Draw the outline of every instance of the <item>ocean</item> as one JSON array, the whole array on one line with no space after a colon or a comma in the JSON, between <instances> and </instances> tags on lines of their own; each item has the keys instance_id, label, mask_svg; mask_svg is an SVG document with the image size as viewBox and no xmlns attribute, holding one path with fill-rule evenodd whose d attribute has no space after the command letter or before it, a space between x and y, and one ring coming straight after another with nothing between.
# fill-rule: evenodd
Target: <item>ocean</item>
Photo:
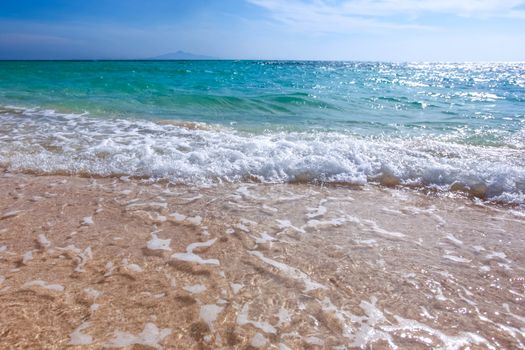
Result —
<instances>
[{"instance_id":1,"label":"ocean","mask_svg":"<svg viewBox=\"0 0 525 350\"><path fill-rule=\"evenodd\" d=\"M322 62L242 61L113 61L43 62L0 62L0 335L0 348L61 349L69 345L90 348L118 348L138 346L159 349L489 349L525 349L525 321L525 64Z\"/></svg>"},{"instance_id":2,"label":"ocean","mask_svg":"<svg viewBox=\"0 0 525 350\"><path fill-rule=\"evenodd\" d=\"M76 174L100 176L132 176L192 184L251 181L271 183L299 182L362 185L369 183L404 186L443 193L463 192L489 201L521 205L525 203L525 63L404 63L273 61L58 61L0 62L0 165L11 170L48 174Z\"/></svg>"}]
</instances>

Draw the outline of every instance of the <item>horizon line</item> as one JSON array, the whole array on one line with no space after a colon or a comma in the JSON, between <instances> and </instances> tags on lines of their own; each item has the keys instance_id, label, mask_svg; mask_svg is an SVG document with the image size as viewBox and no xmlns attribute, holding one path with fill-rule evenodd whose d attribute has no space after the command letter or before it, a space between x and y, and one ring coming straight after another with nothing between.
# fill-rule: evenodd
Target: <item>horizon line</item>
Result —
<instances>
[{"instance_id":1,"label":"horizon line","mask_svg":"<svg viewBox=\"0 0 525 350\"><path fill-rule=\"evenodd\" d=\"M288 59L278 58L274 59L270 58L245 58L241 59L231 58L190 59L166 59L144 58L105 58L95 59L85 58L63 59L59 58L53 59L4 59L0 58L0 62L113 62L121 62L125 61L134 62L177 62L202 61L206 62L221 61L268 61L291 62L366 62L389 63L525 63L525 60L521 61L505 60L482 60L478 61L468 60L461 61L455 60L395 60L357 59Z\"/></svg>"}]
</instances>

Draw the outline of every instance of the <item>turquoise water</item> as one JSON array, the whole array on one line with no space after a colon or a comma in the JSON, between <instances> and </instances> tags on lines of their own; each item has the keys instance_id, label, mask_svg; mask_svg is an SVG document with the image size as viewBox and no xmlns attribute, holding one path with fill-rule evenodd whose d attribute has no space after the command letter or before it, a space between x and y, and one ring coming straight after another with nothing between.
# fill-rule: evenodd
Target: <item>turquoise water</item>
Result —
<instances>
[{"instance_id":1,"label":"turquoise water","mask_svg":"<svg viewBox=\"0 0 525 350\"><path fill-rule=\"evenodd\" d=\"M523 203L525 187L525 64L470 64L339 62L207 61L100 61L96 62L0 62L0 164L14 169L47 172L90 173L100 175L129 174L184 182L207 181L239 181L254 177L267 182L298 181L367 183L395 179L402 184L448 190L456 188L481 190L486 199Z\"/></svg>"}]
</instances>

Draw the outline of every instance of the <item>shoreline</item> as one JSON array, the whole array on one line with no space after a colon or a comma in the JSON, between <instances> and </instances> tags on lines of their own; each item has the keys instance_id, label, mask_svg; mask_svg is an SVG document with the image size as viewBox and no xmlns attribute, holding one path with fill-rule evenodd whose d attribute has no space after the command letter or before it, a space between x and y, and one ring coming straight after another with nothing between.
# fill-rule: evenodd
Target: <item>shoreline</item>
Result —
<instances>
[{"instance_id":1,"label":"shoreline","mask_svg":"<svg viewBox=\"0 0 525 350\"><path fill-rule=\"evenodd\" d=\"M241 348L295 349L310 348L433 348L512 349L525 344L523 333L525 252L525 216L522 212L490 205L479 205L467 198L429 197L417 191L366 185L359 189L301 184L277 184L235 183L205 188L165 183L144 183L134 179L25 174L4 172L0 176L0 294L0 345L7 348L64 348L68 346L89 349L108 347L172 349Z\"/></svg>"}]
</instances>

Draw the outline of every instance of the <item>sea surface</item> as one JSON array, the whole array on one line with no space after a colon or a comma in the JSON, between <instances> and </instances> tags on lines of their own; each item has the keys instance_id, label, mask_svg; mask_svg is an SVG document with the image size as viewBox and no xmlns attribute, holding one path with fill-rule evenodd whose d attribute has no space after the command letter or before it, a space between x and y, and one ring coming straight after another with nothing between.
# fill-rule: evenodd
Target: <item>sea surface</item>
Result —
<instances>
[{"instance_id":1,"label":"sea surface","mask_svg":"<svg viewBox=\"0 0 525 350\"><path fill-rule=\"evenodd\" d=\"M133 176L193 184L248 181L276 183L294 182L401 185L446 193L464 192L489 201L525 205L525 63L413 63L266 61L103 61L15 62L0 62L0 165L11 170L49 174L75 174L105 176Z\"/></svg>"}]
</instances>

